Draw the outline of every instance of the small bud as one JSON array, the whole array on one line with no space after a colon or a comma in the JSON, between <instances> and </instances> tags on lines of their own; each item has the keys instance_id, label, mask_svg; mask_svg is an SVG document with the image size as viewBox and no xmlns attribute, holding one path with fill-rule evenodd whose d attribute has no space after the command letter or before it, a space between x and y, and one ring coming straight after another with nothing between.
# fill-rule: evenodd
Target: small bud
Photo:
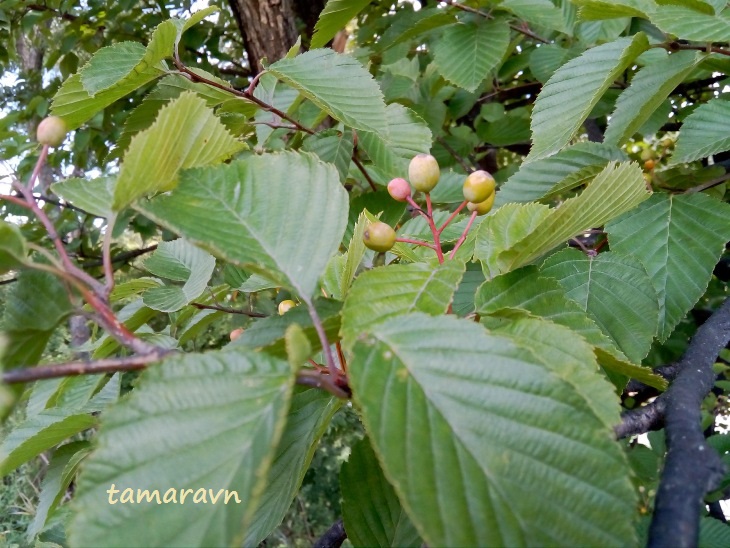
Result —
<instances>
[{"instance_id":1,"label":"small bud","mask_svg":"<svg viewBox=\"0 0 730 548\"><path fill-rule=\"evenodd\" d=\"M67 126L65 122L62 118L55 116L51 116L41 121L37 129L37 139L40 144L55 147L59 146L64 141L67 131Z\"/></svg>"},{"instance_id":2,"label":"small bud","mask_svg":"<svg viewBox=\"0 0 730 548\"><path fill-rule=\"evenodd\" d=\"M440 172L437 160L432 156L428 154L419 154L411 160L409 167L409 177L411 185L417 190L426 193L430 192L437 184L440 176Z\"/></svg>"},{"instance_id":3,"label":"small bud","mask_svg":"<svg viewBox=\"0 0 730 548\"><path fill-rule=\"evenodd\" d=\"M395 178L390 181L387 186L388 191L391 197L397 201L402 202L406 201L411 195L411 188L409 183L405 179L401 178Z\"/></svg>"}]
</instances>

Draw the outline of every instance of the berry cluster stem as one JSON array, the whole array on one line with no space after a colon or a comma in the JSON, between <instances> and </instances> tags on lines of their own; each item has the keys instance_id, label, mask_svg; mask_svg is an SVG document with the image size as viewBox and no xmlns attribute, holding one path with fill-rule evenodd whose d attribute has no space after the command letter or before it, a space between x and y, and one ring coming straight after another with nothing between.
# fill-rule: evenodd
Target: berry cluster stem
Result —
<instances>
[{"instance_id":1,"label":"berry cluster stem","mask_svg":"<svg viewBox=\"0 0 730 548\"><path fill-rule=\"evenodd\" d=\"M457 251L462 244L463 244L474 221L478 215L478 211L473 211L471 216L463 232L450 254L449 258L452 259L454 258Z\"/></svg>"}]
</instances>

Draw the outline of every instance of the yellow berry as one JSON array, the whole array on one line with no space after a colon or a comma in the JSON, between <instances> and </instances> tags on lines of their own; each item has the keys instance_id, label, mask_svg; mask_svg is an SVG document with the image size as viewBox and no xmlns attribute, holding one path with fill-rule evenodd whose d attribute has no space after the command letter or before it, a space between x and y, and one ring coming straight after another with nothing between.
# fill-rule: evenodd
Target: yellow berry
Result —
<instances>
[{"instance_id":1,"label":"yellow berry","mask_svg":"<svg viewBox=\"0 0 730 548\"><path fill-rule=\"evenodd\" d=\"M496 194L492 193L487 199L483 201L478 203L468 202L466 207L472 212L476 211L478 215L483 215L489 212L492 208Z\"/></svg>"},{"instance_id":2,"label":"yellow berry","mask_svg":"<svg viewBox=\"0 0 730 548\"><path fill-rule=\"evenodd\" d=\"M390 250L393 246L396 240L396 234L392 227L382 222L374 222L367 227L363 234L363 241L369 249L379 252L384 252Z\"/></svg>"},{"instance_id":3,"label":"yellow berry","mask_svg":"<svg viewBox=\"0 0 730 548\"><path fill-rule=\"evenodd\" d=\"M411 160L409 167L409 179L412 186L417 190L426 193L430 192L434 188L438 182L440 177L440 171L437 160L432 156L428 154L419 154Z\"/></svg>"},{"instance_id":4,"label":"yellow berry","mask_svg":"<svg viewBox=\"0 0 730 548\"><path fill-rule=\"evenodd\" d=\"M50 146L55 147L59 146L64 140L67 132L67 126L65 122L62 118L55 116L51 116L41 121L37 129L37 139L39 143Z\"/></svg>"},{"instance_id":5,"label":"yellow berry","mask_svg":"<svg viewBox=\"0 0 730 548\"><path fill-rule=\"evenodd\" d=\"M491 174L486 171L480 170L472 173L466 178L463 187L463 193L464 197L468 202L479 203L488 199L490 195L495 192L495 181Z\"/></svg>"},{"instance_id":6,"label":"yellow berry","mask_svg":"<svg viewBox=\"0 0 730 548\"><path fill-rule=\"evenodd\" d=\"M278 306L278 311L279 315L283 315L284 314L292 308L296 306L296 303L292 300L283 300L285 301L280 302Z\"/></svg>"}]
</instances>

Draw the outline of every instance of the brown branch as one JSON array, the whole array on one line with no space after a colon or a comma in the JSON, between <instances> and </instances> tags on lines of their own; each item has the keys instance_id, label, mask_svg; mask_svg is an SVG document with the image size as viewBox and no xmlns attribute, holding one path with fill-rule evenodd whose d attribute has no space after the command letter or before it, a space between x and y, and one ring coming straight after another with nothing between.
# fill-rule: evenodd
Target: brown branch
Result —
<instances>
[{"instance_id":1,"label":"brown branch","mask_svg":"<svg viewBox=\"0 0 730 548\"><path fill-rule=\"evenodd\" d=\"M195 302L191 302L190 305L198 309L205 310L213 310L220 311L228 313L235 314L245 315L250 317L261 318L267 317L267 315L261 313L226 307L215 305L208 305L200 303Z\"/></svg>"},{"instance_id":2,"label":"brown branch","mask_svg":"<svg viewBox=\"0 0 730 548\"><path fill-rule=\"evenodd\" d=\"M45 379L91 374L101 374L145 369L149 364L159 361L173 352L168 350L157 349L153 352L147 354L128 357L114 358L91 361L79 361L43 366L17 368L4 372L2 376L2 381L7 384L28 382Z\"/></svg>"},{"instance_id":3,"label":"brown branch","mask_svg":"<svg viewBox=\"0 0 730 548\"><path fill-rule=\"evenodd\" d=\"M449 145L443 137L440 136L436 139L441 145L467 173L474 171L474 167L468 165L464 159Z\"/></svg>"},{"instance_id":4,"label":"brown branch","mask_svg":"<svg viewBox=\"0 0 730 548\"><path fill-rule=\"evenodd\" d=\"M489 13L484 12L475 8L458 3L453 0L444 0L445 4L452 6L458 9L481 16L487 19L492 19L495 17ZM542 43L548 44L551 42L539 36L523 26L510 24L510 28L531 38Z\"/></svg>"},{"instance_id":5,"label":"brown branch","mask_svg":"<svg viewBox=\"0 0 730 548\"><path fill-rule=\"evenodd\" d=\"M688 50L692 50L716 53L721 55L730 56L730 50L714 46L707 46L684 44L674 41L668 43L657 45L669 51Z\"/></svg>"},{"instance_id":6,"label":"brown branch","mask_svg":"<svg viewBox=\"0 0 730 548\"><path fill-rule=\"evenodd\" d=\"M726 173L726 174L722 176L705 183L696 186L688 189L683 193L687 194L700 192L719 185L725 182L730 179L730 173Z\"/></svg>"},{"instance_id":7,"label":"brown branch","mask_svg":"<svg viewBox=\"0 0 730 548\"><path fill-rule=\"evenodd\" d=\"M353 150L352 160L361 172L367 181L373 191L375 192L377 191L377 187L362 163L357 154L357 150Z\"/></svg>"}]
</instances>

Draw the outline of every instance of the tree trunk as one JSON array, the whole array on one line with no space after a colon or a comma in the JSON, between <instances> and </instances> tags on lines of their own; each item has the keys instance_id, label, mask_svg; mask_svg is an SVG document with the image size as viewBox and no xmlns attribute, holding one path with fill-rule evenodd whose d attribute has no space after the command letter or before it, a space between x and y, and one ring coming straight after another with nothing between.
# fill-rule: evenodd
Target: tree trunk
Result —
<instances>
[{"instance_id":1,"label":"tree trunk","mask_svg":"<svg viewBox=\"0 0 730 548\"><path fill-rule=\"evenodd\" d=\"M284 57L301 32L305 34L306 40L310 37L319 14L324 7L326 0L228 0L243 38L252 73L258 73L264 68L260 61L265 58L270 64Z\"/></svg>"}]
</instances>

